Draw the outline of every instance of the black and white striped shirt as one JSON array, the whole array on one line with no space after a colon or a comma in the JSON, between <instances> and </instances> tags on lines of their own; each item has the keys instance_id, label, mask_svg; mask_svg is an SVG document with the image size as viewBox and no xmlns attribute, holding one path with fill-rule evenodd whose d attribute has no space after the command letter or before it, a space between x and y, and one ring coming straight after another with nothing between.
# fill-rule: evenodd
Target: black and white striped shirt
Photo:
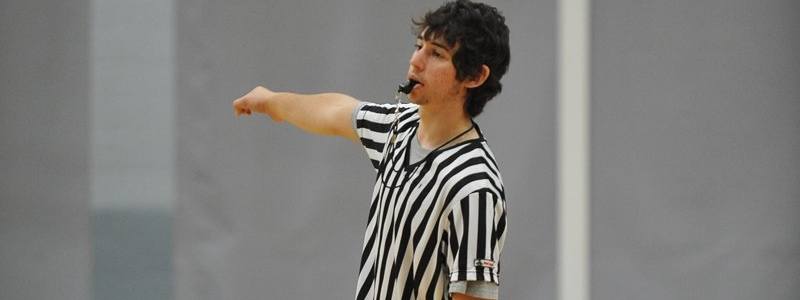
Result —
<instances>
[{"instance_id":1,"label":"black and white striped shirt","mask_svg":"<svg viewBox=\"0 0 800 300\"><path fill-rule=\"evenodd\" d=\"M419 123L418 106L411 104L401 104L398 119L398 132L394 151L388 151L385 165L381 163L384 149L390 136L390 127L394 119L394 104L361 104L354 114L356 131L367 154L377 172L365 235L358 280L356 299L451 299L447 289L450 282L463 281L484 281L499 284L499 260L505 238L506 226L506 210L504 190L495 159L479 129L480 138L457 143L431 152L424 159L414 162L410 158L411 141L415 142Z\"/></svg>"}]
</instances>

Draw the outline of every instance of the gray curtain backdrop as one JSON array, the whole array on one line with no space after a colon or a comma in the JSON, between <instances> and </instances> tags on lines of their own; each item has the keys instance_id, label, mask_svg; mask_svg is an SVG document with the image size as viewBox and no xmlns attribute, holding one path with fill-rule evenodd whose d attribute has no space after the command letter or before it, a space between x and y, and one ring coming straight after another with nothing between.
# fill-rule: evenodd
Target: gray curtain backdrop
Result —
<instances>
[{"instance_id":1,"label":"gray curtain backdrop","mask_svg":"<svg viewBox=\"0 0 800 300\"><path fill-rule=\"evenodd\" d=\"M175 299L347 299L353 296L373 174L360 146L338 139L312 136L262 117L234 119L230 102L256 85L299 92L341 91L369 101L387 102L405 73L413 42L408 19L440 4L421 1L402 3L357 1L267 2L252 0L221 3L179 0L174 17L176 60L175 162L177 194L173 240L174 269L164 267L158 275L135 268L92 268L96 263L91 244L104 243L104 237L143 235L141 241L169 243L149 227L92 231L90 202L92 125L90 32L91 6L88 1L0 1L0 281L0 299L92 299L92 271L143 272L118 275L103 295L134 295L125 288L128 278L174 278ZM795 1L689 0L609 0L592 4L592 208L591 297L597 299L800 299L800 187L800 9ZM497 154L509 195L509 237L504 259L501 299L556 299L556 135L556 1L493 1L505 13L512 30L512 67L505 81L506 89L478 120ZM152 261L151 255L130 255ZM113 225L126 220L104 220Z\"/></svg>"},{"instance_id":2,"label":"gray curtain backdrop","mask_svg":"<svg viewBox=\"0 0 800 300\"><path fill-rule=\"evenodd\" d=\"M596 300L631 299L800 299L800 128L800 2L777 0L756 1L738 0L660 0L654 1L613 0L594 3L592 14L592 190L592 298Z\"/></svg>"},{"instance_id":3,"label":"gray curtain backdrop","mask_svg":"<svg viewBox=\"0 0 800 300\"><path fill-rule=\"evenodd\" d=\"M89 209L89 176L90 118L88 1L0 1L0 299L70 299L81 300L89 298L91 261Z\"/></svg>"},{"instance_id":4,"label":"gray curtain backdrop","mask_svg":"<svg viewBox=\"0 0 800 300\"><path fill-rule=\"evenodd\" d=\"M177 154L178 196L175 228L176 295L180 299L353 299L374 173L361 147L348 141L309 135L284 124L274 124L266 117L234 118L230 102L260 83L274 90L303 92L340 91L371 102L391 102L396 85L404 79L415 40L409 21L441 3L424 1L268 1L246 0L232 2L178 1L177 36L178 83L177 88ZM555 30L555 1L494 1L509 19L512 39L512 65L505 81L505 91L489 105L478 121L496 153L508 192L509 234L503 259L501 297L508 299L555 299Z\"/></svg>"}]
</instances>

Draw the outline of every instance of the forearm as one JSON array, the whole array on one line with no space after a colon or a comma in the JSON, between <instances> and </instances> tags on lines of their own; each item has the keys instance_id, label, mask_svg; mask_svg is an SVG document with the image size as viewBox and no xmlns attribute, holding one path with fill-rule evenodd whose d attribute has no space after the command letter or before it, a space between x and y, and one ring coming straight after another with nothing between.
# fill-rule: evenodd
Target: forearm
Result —
<instances>
[{"instance_id":1,"label":"forearm","mask_svg":"<svg viewBox=\"0 0 800 300\"><path fill-rule=\"evenodd\" d=\"M325 135L336 135L346 137L352 129L350 125L350 116L358 101L347 95L336 93L305 94L287 93L275 93L273 100L270 104L273 109L274 118L285 121L305 131L316 134Z\"/></svg>"},{"instance_id":2,"label":"forearm","mask_svg":"<svg viewBox=\"0 0 800 300\"><path fill-rule=\"evenodd\" d=\"M249 115L253 113L264 113L276 121L286 121L295 126L311 133L323 135L337 135L354 141L358 139L351 123L352 112L358 104L358 101L351 97L340 93L303 94L289 93L275 93L264 87L258 86L245 95L233 101L233 108L236 115Z\"/></svg>"}]
</instances>

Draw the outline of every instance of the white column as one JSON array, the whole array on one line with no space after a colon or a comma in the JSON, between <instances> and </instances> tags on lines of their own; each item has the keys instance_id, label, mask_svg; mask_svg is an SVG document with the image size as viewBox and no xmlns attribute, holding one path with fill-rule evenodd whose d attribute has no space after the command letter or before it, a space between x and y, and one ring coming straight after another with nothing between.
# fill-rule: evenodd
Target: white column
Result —
<instances>
[{"instance_id":1,"label":"white column","mask_svg":"<svg viewBox=\"0 0 800 300\"><path fill-rule=\"evenodd\" d=\"M589 0L560 0L559 5L559 106L559 142L558 146L559 160L558 165L559 181L559 232L558 255L559 289L558 294L560 300L589 300L589 168L589 11Z\"/></svg>"},{"instance_id":2,"label":"white column","mask_svg":"<svg viewBox=\"0 0 800 300\"><path fill-rule=\"evenodd\" d=\"M138 1L112 0L93 0L91 12L91 141L92 206L96 209L170 210L174 196L174 146L175 142L174 99L174 16L173 1L152 0Z\"/></svg>"},{"instance_id":3,"label":"white column","mask_svg":"<svg viewBox=\"0 0 800 300\"><path fill-rule=\"evenodd\" d=\"M175 196L175 126L175 24L174 2L170 0L91 0L91 40L90 44L91 84L91 191L93 250L93 299L170 299L172 286L172 224L171 219Z\"/></svg>"}]
</instances>

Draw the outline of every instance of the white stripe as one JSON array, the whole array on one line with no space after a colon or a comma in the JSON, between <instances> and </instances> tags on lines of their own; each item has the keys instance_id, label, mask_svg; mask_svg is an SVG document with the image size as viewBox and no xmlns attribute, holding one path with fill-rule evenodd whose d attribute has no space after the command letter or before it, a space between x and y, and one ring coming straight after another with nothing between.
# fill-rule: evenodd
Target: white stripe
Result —
<instances>
[{"instance_id":1,"label":"white stripe","mask_svg":"<svg viewBox=\"0 0 800 300\"><path fill-rule=\"evenodd\" d=\"M589 0L561 0L559 6L559 184L559 300L589 300L589 233L588 229L589 187L588 183L589 165L589 137L588 133L589 113Z\"/></svg>"},{"instance_id":2,"label":"white stripe","mask_svg":"<svg viewBox=\"0 0 800 300\"><path fill-rule=\"evenodd\" d=\"M479 257L479 259L485 259L496 260L491 256L492 246L493 230L494 224L493 220L496 220L493 215L495 214L493 196L491 193L485 193L486 197L484 205L485 205L485 216L482 217L486 220L485 227L485 233L484 240L485 244L484 251L484 257Z\"/></svg>"},{"instance_id":3,"label":"white stripe","mask_svg":"<svg viewBox=\"0 0 800 300\"><path fill-rule=\"evenodd\" d=\"M364 148L368 156L368 158L378 161L382 158L382 153L365 147Z\"/></svg>"},{"instance_id":4,"label":"white stripe","mask_svg":"<svg viewBox=\"0 0 800 300\"><path fill-rule=\"evenodd\" d=\"M374 263L374 255L369 255L367 258L366 263L365 261L364 269L371 269ZM361 272L358 279L359 284L357 285L359 286L363 285L366 281L367 277L369 274L369 272Z\"/></svg>"},{"instance_id":5,"label":"white stripe","mask_svg":"<svg viewBox=\"0 0 800 300\"><path fill-rule=\"evenodd\" d=\"M465 241L462 240L464 231L463 227L463 223L460 217L457 217L462 213L459 211L453 213L454 216L452 224L456 232L450 232L450 236L451 235L455 234L455 237L458 243L459 244L455 246L461 246L459 245ZM449 276L451 276L450 280L453 281L459 280L454 272L459 268L458 264L459 256L464 254L457 250L456 256L453 256L450 261L452 263ZM451 253L451 249L446 249L450 255Z\"/></svg>"},{"instance_id":6,"label":"white stripe","mask_svg":"<svg viewBox=\"0 0 800 300\"><path fill-rule=\"evenodd\" d=\"M497 240L492 253L497 267L493 270L495 273L494 275L496 280L499 281L499 268L501 260L502 248L504 244L505 236L506 236L505 231L501 234L500 232L492 231L492 233L498 235ZM500 220L502 215L505 211L504 202L499 198L494 206L494 211L495 216L493 229L497 229ZM507 228L507 222L506 225Z\"/></svg>"}]
</instances>

